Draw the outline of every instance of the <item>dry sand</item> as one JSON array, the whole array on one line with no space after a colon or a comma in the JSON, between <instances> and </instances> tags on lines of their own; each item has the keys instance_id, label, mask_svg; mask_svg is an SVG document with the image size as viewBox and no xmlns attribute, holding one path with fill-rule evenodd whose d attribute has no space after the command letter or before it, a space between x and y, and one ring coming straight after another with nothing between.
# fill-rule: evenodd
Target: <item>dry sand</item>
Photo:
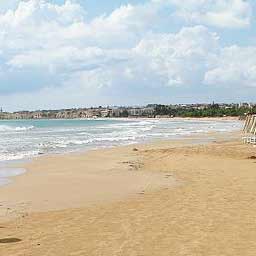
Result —
<instances>
[{"instance_id":1,"label":"dry sand","mask_svg":"<svg viewBox=\"0 0 256 256\"><path fill-rule=\"evenodd\" d=\"M1 212L0 233L0 255L9 256L23 255L28 256L66 256L70 255L93 256L135 256L224 255L256 255L256 158L256 150L251 146L243 145L237 134L237 139L225 141L220 137L210 144L198 145L196 139L177 142L170 141L136 146L139 151L134 151L132 146L91 152L86 154L45 157L39 158L26 166L29 172L22 176L16 178L12 184L0 189ZM13 218L7 222L8 215Z\"/></svg>"}]
</instances>

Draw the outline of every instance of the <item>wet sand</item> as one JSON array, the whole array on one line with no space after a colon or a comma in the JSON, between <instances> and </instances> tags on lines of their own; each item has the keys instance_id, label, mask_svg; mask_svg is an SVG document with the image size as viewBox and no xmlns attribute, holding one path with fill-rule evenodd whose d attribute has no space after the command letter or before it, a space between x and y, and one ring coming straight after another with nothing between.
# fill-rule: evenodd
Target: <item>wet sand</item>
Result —
<instances>
[{"instance_id":1,"label":"wet sand","mask_svg":"<svg viewBox=\"0 0 256 256\"><path fill-rule=\"evenodd\" d=\"M256 223L255 219L256 205L256 148L242 144L239 134L232 134L232 140L224 140L228 135L218 136L209 144L198 144L206 136L180 141L168 141L149 144L93 151L88 154L41 157L26 165L28 172L24 175L15 178L15 182L0 189L1 212L0 233L0 255L24 255L28 256L59 255L105 255L136 256L171 255L256 255Z\"/></svg>"}]
</instances>

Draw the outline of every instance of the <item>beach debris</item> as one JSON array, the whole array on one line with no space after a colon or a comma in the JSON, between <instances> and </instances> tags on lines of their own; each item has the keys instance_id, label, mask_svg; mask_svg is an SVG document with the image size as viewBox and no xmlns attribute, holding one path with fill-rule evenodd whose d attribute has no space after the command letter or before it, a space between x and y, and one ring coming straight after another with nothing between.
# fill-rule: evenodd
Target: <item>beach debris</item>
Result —
<instances>
[{"instance_id":1,"label":"beach debris","mask_svg":"<svg viewBox=\"0 0 256 256\"><path fill-rule=\"evenodd\" d=\"M133 151L138 152L136 151L140 151L136 148L133 148Z\"/></svg>"},{"instance_id":2,"label":"beach debris","mask_svg":"<svg viewBox=\"0 0 256 256\"><path fill-rule=\"evenodd\" d=\"M134 161L136 162L130 161L125 161L121 163L124 164L125 164L129 166L130 168L130 170L139 170L141 167L142 169L143 163L138 162Z\"/></svg>"},{"instance_id":3,"label":"beach debris","mask_svg":"<svg viewBox=\"0 0 256 256\"><path fill-rule=\"evenodd\" d=\"M137 171L143 167L143 163L137 162L130 162L129 164L130 170L135 171Z\"/></svg>"},{"instance_id":4,"label":"beach debris","mask_svg":"<svg viewBox=\"0 0 256 256\"><path fill-rule=\"evenodd\" d=\"M23 218L28 217L28 213L24 213L20 216Z\"/></svg>"},{"instance_id":5,"label":"beach debris","mask_svg":"<svg viewBox=\"0 0 256 256\"><path fill-rule=\"evenodd\" d=\"M2 238L4 239L0 239L0 244L4 244L13 243L21 242L22 240L18 238Z\"/></svg>"},{"instance_id":6,"label":"beach debris","mask_svg":"<svg viewBox=\"0 0 256 256\"><path fill-rule=\"evenodd\" d=\"M247 158L249 159L256 160L256 156L251 156L249 157Z\"/></svg>"},{"instance_id":7,"label":"beach debris","mask_svg":"<svg viewBox=\"0 0 256 256\"><path fill-rule=\"evenodd\" d=\"M138 169L138 165L135 163L130 163L129 166L131 170L137 170Z\"/></svg>"}]
</instances>

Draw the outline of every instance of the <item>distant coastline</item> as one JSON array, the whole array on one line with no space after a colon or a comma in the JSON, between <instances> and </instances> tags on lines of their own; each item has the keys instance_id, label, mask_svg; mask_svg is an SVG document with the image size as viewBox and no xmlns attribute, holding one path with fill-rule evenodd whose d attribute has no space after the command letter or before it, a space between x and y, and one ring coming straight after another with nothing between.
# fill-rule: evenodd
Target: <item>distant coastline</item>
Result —
<instances>
[{"instance_id":1,"label":"distant coastline","mask_svg":"<svg viewBox=\"0 0 256 256\"><path fill-rule=\"evenodd\" d=\"M174 117L183 118L213 118L220 117L224 118L235 117L243 117L248 113L252 113L256 112L256 103L224 104L226 103L218 104L213 103L211 104L188 104L168 105L150 104L146 106L126 107L106 107L76 108L71 109L49 110L24 111L12 112L5 112L1 110L0 115L0 120L37 119L79 119L114 118L176 118Z\"/></svg>"}]
</instances>

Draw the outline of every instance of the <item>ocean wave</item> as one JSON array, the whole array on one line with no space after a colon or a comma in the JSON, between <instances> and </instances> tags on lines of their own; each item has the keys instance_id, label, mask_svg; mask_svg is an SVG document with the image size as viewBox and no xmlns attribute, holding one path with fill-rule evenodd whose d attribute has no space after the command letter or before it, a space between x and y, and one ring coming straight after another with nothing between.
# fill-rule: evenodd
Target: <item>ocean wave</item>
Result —
<instances>
[{"instance_id":1,"label":"ocean wave","mask_svg":"<svg viewBox=\"0 0 256 256\"><path fill-rule=\"evenodd\" d=\"M154 127L159 122L158 120L142 121L136 121L132 120L134 121L118 123L103 125L105 126L99 126L96 128L101 129L118 129L116 130L127 128L127 129L131 128L135 129L143 127L149 127L147 126Z\"/></svg>"},{"instance_id":2,"label":"ocean wave","mask_svg":"<svg viewBox=\"0 0 256 256\"><path fill-rule=\"evenodd\" d=\"M118 145L124 145L164 138L180 138L187 135L198 133L204 133L210 131L216 131L237 130L242 126L238 123L230 122L224 124L220 122L200 122L194 121L192 122L183 120L178 122L171 120L134 120L127 122L116 122L110 121L94 123L77 121L76 126L72 120L67 126L65 121L63 125L56 125L53 120L46 125L36 124L30 121L14 122L2 122L0 126L0 161L16 160L20 160L34 157L43 153L49 154L54 153L60 153L73 152L81 150L93 149L105 147L110 147ZM31 132L25 132L33 129ZM33 123L35 127L31 125Z\"/></svg>"},{"instance_id":3,"label":"ocean wave","mask_svg":"<svg viewBox=\"0 0 256 256\"><path fill-rule=\"evenodd\" d=\"M59 140L55 141L42 143L41 142L38 146L43 149L51 149L62 148L66 148L70 145L81 145L90 143L90 140Z\"/></svg>"},{"instance_id":4,"label":"ocean wave","mask_svg":"<svg viewBox=\"0 0 256 256\"><path fill-rule=\"evenodd\" d=\"M0 161L4 161L21 160L26 158L30 158L38 155L40 154L40 152L36 150L34 151L21 152L11 153L0 153Z\"/></svg>"},{"instance_id":5,"label":"ocean wave","mask_svg":"<svg viewBox=\"0 0 256 256\"><path fill-rule=\"evenodd\" d=\"M34 129L34 126L18 126L14 127L16 126L0 125L0 132L8 132L12 131L16 132L15 131L17 132L22 131L26 131Z\"/></svg>"},{"instance_id":6,"label":"ocean wave","mask_svg":"<svg viewBox=\"0 0 256 256\"><path fill-rule=\"evenodd\" d=\"M137 137L133 136L128 136L126 137L101 137L86 139L85 140L81 139L62 140L58 140L53 142L40 143L38 146L42 149L47 149L66 148L69 146L72 146L89 144L93 145L93 144L102 142L102 143L106 142L107 143L116 142L131 141L135 141Z\"/></svg>"}]
</instances>

